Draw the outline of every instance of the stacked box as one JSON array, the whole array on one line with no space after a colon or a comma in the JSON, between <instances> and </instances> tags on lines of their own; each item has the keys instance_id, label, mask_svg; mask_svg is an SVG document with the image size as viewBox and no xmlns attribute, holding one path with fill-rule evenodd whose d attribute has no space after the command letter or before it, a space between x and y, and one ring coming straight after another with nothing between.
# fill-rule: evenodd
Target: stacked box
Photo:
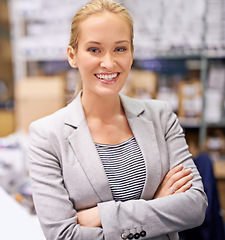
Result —
<instances>
[{"instance_id":1,"label":"stacked box","mask_svg":"<svg viewBox=\"0 0 225 240\"><path fill-rule=\"evenodd\" d=\"M59 76L55 76L51 77L28 77L19 81L15 85L15 120L16 130L23 131L27 132L30 124L33 121L50 114L61 108L65 106L65 82L63 78Z\"/></svg>"},{"instance_id":2,"label":"stacked box","mask_svg":"<svg viewBox=\"0 0 225 240\"><path fill-rule=\"evenodd\" d=\"M12 60L12 56L11 49L9 21L8 10L8 6L6 1L4 1L0 0L0 105L4 105L13 98L13 77Z\"/></svg>"},{"instance_id":3,"label":"stacked box","mask_svg":"<svg viewBox=\"0 0 225 240\"><path fill-rule=\"evenodd\" d=\"M206 46L209 50L212 49L212 50L221 49L224 47L224 27L224 9L225 5L224 4L224 0L207 0L207 5L206 24L207 26L205 36L206 34Z\"/></svg>"},{"instance_id":4,"label":"stacked box","mask_svg":"<svg viewBox=\"0 0 225 240\"><path fill-rule=\"evenodd\" d=\"M182 118L200 118L202 115L202 85L201 81L196 79L197 80L182 81L180 82L178 87L179 97L179 101L178 116Z\"/></svg>"},{"instance_id":5,"label":"stacked box","mask_svg":"<svg viewBox=\"0 0 225 240\"><path fill-rule=\"evenodd\" d=\"M0 110L0 138L5 137L13 133L15 129L14 113L11 109L11 111L7 110Z\"/></svg>"},{"instance_id":6,"label":"stacked box","mask_svg":"<svg viewBox=\"0 0 225 240\"><path fill-rule=\"evenodd\" d=\"M153 72L149 71L141 70L132 70L128 81L125 87L126 89L126 95L127 95L134 98L145 99L149 99L156 98L157 86L157 74Z\"/></svg>"}]
</instances>

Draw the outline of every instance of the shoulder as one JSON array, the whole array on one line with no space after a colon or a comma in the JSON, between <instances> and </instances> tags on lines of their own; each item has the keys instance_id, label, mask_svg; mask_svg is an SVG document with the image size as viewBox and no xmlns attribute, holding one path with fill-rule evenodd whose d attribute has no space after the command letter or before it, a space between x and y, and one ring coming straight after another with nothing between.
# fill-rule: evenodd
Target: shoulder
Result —
<instances>
[{"instance_id":1,"label":"shoulder","mask_svg":"<svg viewBox=\"0 0 225 240\"><path fill-rule=\"evenodd\" d=\"M137 117L146 121L153 123L155 129L163 129L164 133L166 133L174 124L178 125L178 120L177 116L172 110L170 103L166 102L167 101L148 99L137 99L125 97L124 96L121 98L123 106L125 110L128 120L133 119Z\"/></svg>"},{"instance_id":2,"label":"shoulder","mask_svg":"<svg viewBox=\"0 0 225 240\"><path fill-rule=\"evenodd\" d=\"M79 123L83 121L84 117L85 117L80 99L80 95L78 95L75 99L66 106L63 108L49 115L39 119L31 123L30 128L31 130L35 128L42 128L49 132L49 131L58 132L65 126L78 127Z\"/></svg>"},{"instance_id":3,"label":"shoulder","mask_svg":"<svg viewBox=\"0 0 225 240\"><path fill-rule=\"evenodd\" d=\"M149 120L156 123L161 123L163 127L164 126L165 126L172 117L173 121L176 119L176 115L173 113L171 105L168 102L160 100L151 99L149 100L140 100L141 103L144 109L143 116L144 117Z\"/></svg>"},{"instance_id":4,"label":"shoulder","mask_svg":"<svg viewBox=\"0 0 225 240\"><path fill-rule=\"evenodd\" d=\"M160 100L150 99L138 99L132 98L122 95L121 94L121 99L124 107L127 111L139 114L141 113L153 115L170 114L172 113L172 108L170 104L168 102Z\"/></svg>"},{"instance_id":5,"label":"shoulder","mask_svg":"<svg viewBox=\"0 0 225 240\"><path fill-rule=\"evenodd\" d=\"M140 100L145 107L149 110L151 111L153 111L151 110L160 112L163 111L172 111L171 105L169 104L170 103L162 100L150 99L148 100Z\"/></svg>"},{"instance_id":6,"label":"shoulder","mask_svg":"<svg viewBox=\"0 0 225 240\"><path fill-rule=\"evenodd\" d=\"M47 116L41 118L34 121L30 124L30 130L37 128L51 129L55 129L57 128L64 123L65 116L67 111L67 108L68 106L65 107Z\"/></svg>"}]
</instances>

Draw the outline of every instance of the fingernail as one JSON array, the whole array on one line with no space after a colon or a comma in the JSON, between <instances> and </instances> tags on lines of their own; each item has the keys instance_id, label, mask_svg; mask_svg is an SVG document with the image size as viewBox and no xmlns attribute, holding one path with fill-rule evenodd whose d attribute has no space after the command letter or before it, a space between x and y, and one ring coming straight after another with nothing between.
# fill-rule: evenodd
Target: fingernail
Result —
<instances>
[{"instance_id":1,"label":"fingernail","mask_svg":"<svg viewBox=\"0 0 225 240\"><path fill-rule=\"evenodd\" d=\"M178 167L179 168L183 168L183 164L179 164Z\"/></svg>"},{"instance_id":2,"label":"fingernail","mask_svg":"<svg viewBox=\"0 0 225 240\"><path fill-rule=\"evenodd\" d=\"M193 170L190 168L185 169L186 172L191 172Z\"/></svg>"}]
</instances>

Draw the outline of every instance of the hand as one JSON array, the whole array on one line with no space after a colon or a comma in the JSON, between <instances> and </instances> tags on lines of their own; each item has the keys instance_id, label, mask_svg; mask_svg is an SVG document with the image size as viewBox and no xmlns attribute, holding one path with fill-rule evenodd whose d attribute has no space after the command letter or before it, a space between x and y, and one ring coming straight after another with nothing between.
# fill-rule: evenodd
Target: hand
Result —
<instances>
[{"instance_id":1,"label":"hand","mask_svg":"<svg viewBox=\"0 0 225 240\"><path fill-rule=\"evenodd\" d=\"M158 188L154 197L154 199L161 197L167 196L171 195L175 193L179 193L184 192L190 188L192 184L191 184L190 180L193 178L193 174L191 174L191 169L183 169L183 165L181 164L175 167L167 173L164 179Z\"/></svg>"},{"instance_id":2,"label":"hand","mask_svg":"<svg viewBox=\"0 0 225 240\"><path fill-rule=\"evenodd\" d=\"M101 222L99 214L98 208L97 206L95 207L79 211L77 213L78 220L77 221L81 226L94 227L101 227Z\"/></svg>"}]
</instances>

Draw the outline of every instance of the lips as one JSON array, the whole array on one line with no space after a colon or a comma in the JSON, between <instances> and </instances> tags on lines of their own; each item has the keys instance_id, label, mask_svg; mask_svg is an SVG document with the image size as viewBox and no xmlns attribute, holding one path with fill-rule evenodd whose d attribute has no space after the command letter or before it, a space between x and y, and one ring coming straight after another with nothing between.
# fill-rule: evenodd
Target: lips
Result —
<instances>
[{"instance_id":1,"label":"lips","mask_svg":"<svg viewBox=\"0 0 225 240\"><path fill-rule=\"evenodd\" d=\"M101 82L111 84L115 82L116 82L116 80L119 75L119 73L110 73L112 74L106 73L102 73L100 74L95 74L95 75Z\"/></svg>"}]
</instances>

